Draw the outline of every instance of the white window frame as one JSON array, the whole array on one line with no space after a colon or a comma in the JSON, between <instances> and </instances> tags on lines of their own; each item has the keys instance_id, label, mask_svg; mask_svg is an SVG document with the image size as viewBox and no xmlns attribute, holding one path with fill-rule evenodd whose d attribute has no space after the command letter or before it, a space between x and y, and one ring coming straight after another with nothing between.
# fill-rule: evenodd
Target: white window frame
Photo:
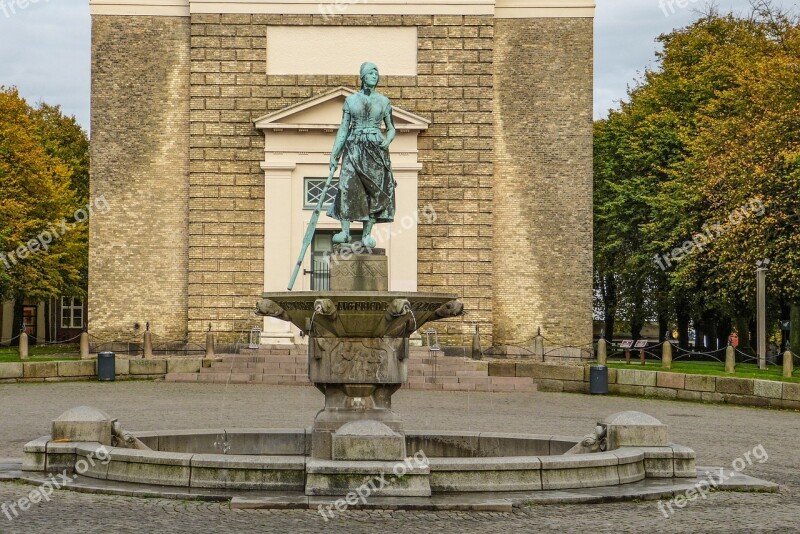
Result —
<instances>
[{"instance_id":1,"label":"white window frame","mask_svg":"<svg viewBox=\"0 0 800 534\"><path fill-rule=\"evenodd\" d=\"M60 316L60 320L61 328L67 328L71 329L78 328L83 328L84 324L83 314L84 308L84 304L83 299L75 297L62 297L61 301ZM79 324L75 325L75 311L80 310L79 319ZM65 320L64 313L65 309L70 311L68 316L69 318L67 325Z\"/></svg>"},{"instance_id":2,"label":"white window frame","mask_svg":"<svg viewBox=\"0 0 800 534\"><path fill-rule=\"evenodd\" d=\"M305 177L303 181L303 210L315 210L318 200L310 198L309 186L313 183L317 184L321 183L324 188L324 184L327 180L327 178ZM334 178L331 183L331 187L328 192L328 196L334 197L338 189L338 179ZM332 198L330 202L323 203L323 208L329 207L332 203Z\"/></svg>"}]
</instances>

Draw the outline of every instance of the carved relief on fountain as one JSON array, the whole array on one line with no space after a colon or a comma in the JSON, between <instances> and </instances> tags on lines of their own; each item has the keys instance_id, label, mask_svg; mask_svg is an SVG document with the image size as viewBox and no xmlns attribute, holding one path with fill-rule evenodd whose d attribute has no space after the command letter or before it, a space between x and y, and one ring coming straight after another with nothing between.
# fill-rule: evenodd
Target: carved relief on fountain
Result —
<instances>
[{"instance_id":1,"label":"carved relief on fountain","mask_svg":"<svg viewBox=\"0 0 800 534\"><path fill-rule=\"evenodd\" d=\"M405 361L407 357L408 343L404 338L311 338L309 345L309 356L311 380L317 383L403 383L407 375Z\"/></svg>"}]
</instances>

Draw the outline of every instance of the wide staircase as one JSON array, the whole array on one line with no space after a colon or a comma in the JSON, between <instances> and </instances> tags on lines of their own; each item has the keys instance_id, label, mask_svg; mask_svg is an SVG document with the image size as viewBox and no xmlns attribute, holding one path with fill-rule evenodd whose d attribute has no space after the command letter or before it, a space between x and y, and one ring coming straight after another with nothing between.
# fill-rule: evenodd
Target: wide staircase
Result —
<instances>
[{"instance_id":1,"label":"wide staircase","mask_svg":"<svg viewBox=\"0 0 800 534\"><path fill-rule=\"evenodd\" d=\"M242 349L240 354L221 354L215 360L204 364L199 373L171 373L166 375L166 382L191 382L244 384L311 385L307 373L307 347L303 345L273 345L252 349ZM515 391L530 392L536 391L536 386L530 377L499 377L489 376L488 361L477 361L462 357L446 357L440 352L435 356L425 347L411 347L408 365L408 383L402 387L412 389L459 391L511 392Z\"/></svg>"}]
</instances>

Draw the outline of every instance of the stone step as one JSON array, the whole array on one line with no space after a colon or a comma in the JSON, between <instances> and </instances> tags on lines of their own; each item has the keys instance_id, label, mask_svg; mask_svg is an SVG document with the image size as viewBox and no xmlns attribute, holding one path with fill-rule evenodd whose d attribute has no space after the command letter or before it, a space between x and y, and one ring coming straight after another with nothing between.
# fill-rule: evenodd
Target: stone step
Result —
<instances>
[{"instance_id":1,"label":"stone step","mask_svg":"<svg viewBox=\"0 0 800 534\"><path fill-rule=\"evenodd\" d=\"M260 356L273 355L296 355L307 354L307 346L281 345L276 345L274 346L263 346L257 349L244 348L240 349L240 354L247 355L256 355Z\"/></svg>"},{"instance_id":2,"label":"stone step","mask_svg":"<svg viewBox=\"0 0 800 534\"><path fill-rule=\"evenodd\" d=\"M455 372L456 376L461 377L487 377L488 375L487 370L482 370L478 371L474 370L459 370Z\"/></svg>"},{"instance_id":3,"label":"stone step","mask_svg":"<svg viewBox=\"0 0 800 534\"><path fill-rule=\"evenodd\" d=\"M197 382L199 374L197 373L169 373L165 375L165 382Z\"/></svg>"},{"instance_id":4,"label":"stone step","mask_svg":"<svg viewBox=\"0 0 800 534\"><path fill-rule=\"evenodd\" d=\"M447 380L434 382L426 377L409 377L409 382L403 385L403 389L422 390L493 392L537 392L537 386L531 381L526 383L521 381L509 382L498 382L494 379L507 377L490 377L482 381L472 381L468 382ZM214 383L282 385L305 386L312 385L306 376L276 375L264 375L240 373L224 374L172 373L166 375L166 382L189 382ZM423 381L414 380L418 378L423 378Z\"/></svg>"},{"instance_id":5,"label":"stone step","mask_svg":"<svg viewBox=\"0 0 800 534\"><path fill-rule=\"evenodd\" d=\"M297 363L299 362L269 363L240 362L238 363L228 363L214 364L210 367L204 369L223 370L241 370L241 372L255 371L272 372L270 371L281 372L285 372L288 370L303 370L307 369L307 363Z\"/></svg>"},{"instance_id":6,"label":"stone step","mask_svg":"<svg viewBox=\"0 0 800 534\"><path fill-rule=\"evenodd\" d=\"M522 392L529 393L536 392L537 388L536 384L490 384L476 384L454 383L408 383L403 385L403 389L416 390L464 391L487 392Z\"/></svg>"},{"instance_id":7,"label":"stone step","mask_svg":"<svg viewBox=\"0 0 800 534\"><path fill-rule=\"evenodd\" d=\"M289 355L261 356L231 355L223 355L222 358L223 363L303 363L307 361L307 356L303 355L299 355L295 356Z\"/></svg>"}]
</instances>

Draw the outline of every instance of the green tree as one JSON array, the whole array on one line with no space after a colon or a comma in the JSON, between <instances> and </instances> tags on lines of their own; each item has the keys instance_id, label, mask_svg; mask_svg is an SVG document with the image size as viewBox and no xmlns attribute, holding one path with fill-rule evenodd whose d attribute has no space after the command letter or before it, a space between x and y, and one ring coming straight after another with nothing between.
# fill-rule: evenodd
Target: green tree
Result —
<instances>
[{"instance_id":1,"label":"green tree","mask_svg":"<svg viewBox=\"0 0 800 534\"><path fill-rule=\"evenodd\" d=\"M14 88L8 89L0 87L0 254L0 297L17 301L14 323L15 334L21 329L21 303L25 298L42 299L68 294L83 295L85 283L88 229L86 224L76 224L73 218L76 208L80 204L73 188L73 165L76 160L69 158L71 143L59 141L61 134L47 129L57 122L52 108L32 109ZM79 160L79 149L71 153ZM63 138L69 139L68 131Z\"/></svg>"},{"instance_id":2,"label":"green tree","mask_svg":"<svg viewBox=\"0 0 800 534\"><path fill-rule=\"evenodd\" d=\"M797 179L800 82L798 68L797 22L763 2L745 19L712 11L690 26L659 38L663 46L657 70L647 71L640 82L629 92L628 101L595 126L595 255L598 283L612 274L617 278L618 308L640 309L658 318L662 330L669 317L678 322L681 344L686 345L690 318L698 329L724 338L732 316L740 326L740 337L746 341L754 309L755 261L772 258L769 293L794 310L798 299L798 220ZM705 228L718 222L726 225L721 235ZM753 216L756 201L764 203L765 215ZM743 216L736 224L727 224L736 213ZM691 254L678 251L690 242ZM683 257L677 261L671 251Z\"/></svg>"}]
</instances>

